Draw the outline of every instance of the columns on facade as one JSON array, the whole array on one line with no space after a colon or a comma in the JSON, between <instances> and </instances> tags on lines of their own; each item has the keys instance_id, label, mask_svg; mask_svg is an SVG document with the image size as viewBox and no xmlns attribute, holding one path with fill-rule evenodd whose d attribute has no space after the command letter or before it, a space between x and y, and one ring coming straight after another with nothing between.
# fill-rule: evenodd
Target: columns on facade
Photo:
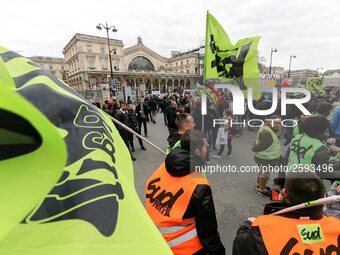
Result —
<instances>
[{"instance_id":1,"label":"columns on facade","mask_svg":"<svg viewBox=\"0 0 340 255\"><path fill-rule=\"evenodd\" d=\"M145 95L146 84L143 82L139 84L140 91L142 96L146 96Z\"/></svg>"},{"instance_id":2,"label":"columns on facade","mask_svg":"<svg viewBox=\"0 0 340 255\"><path fill-rule=\"evenodd\" d=\"M137 90L137 80L136 79L132 79L134 84L134 88L133 88L136 92Z\"/></svg>"},{"instance_id":3,"label":"columns on facade","mask_svg":"<svg viewBox=\"0 0 340 255\"><path fill-rule=\"evenodd\" d=\"M127 82L126 79L122 78L121 87L122 91L126 85Z\"/></svg>"}]
</instances>

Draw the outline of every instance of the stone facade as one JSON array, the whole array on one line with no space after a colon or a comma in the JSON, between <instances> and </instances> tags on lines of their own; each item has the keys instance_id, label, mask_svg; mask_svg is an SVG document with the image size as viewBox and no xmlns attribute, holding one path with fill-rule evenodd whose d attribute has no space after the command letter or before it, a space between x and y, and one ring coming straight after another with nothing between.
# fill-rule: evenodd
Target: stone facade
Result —
<instances>
[{"instance_id":1,"label":"stone facade","mask_svg":"<svg viewBox=\"0 0 340 255\"><path fill-rule=\"evenodd\" d=\"M283 79L284 75L284 69L283 67L273 66L271 68L271 74L274 75L279 79ZM264 69L263 73L265 74L269 74L269 67L264 67Z\"/></svg>"},{"instance_id":2,"label":"stone facade","mask_svg":"<svg viewBox=\"0 0 340 255\"><path fill-rule=\"evenodd\" d=\"M80 34L76 34L64 48L63 53L65 57L65 64L68 71L68 76L67 83L73 88L78 91L84 91L88 89L101 89L108 90L107 77L110 72L108 53L108 43L106 38ZM118 71L122 68L120 59L122 58L123 52L123 44L121 40L110 39L110 47L112 51L111 55L113 70Z\"/></svg>"},{"instance_id":3,"label":"stone facade","mask_svg":"<svg viewBox=\"0 0 340 255\"><path fill-rule=\"evenodd\" d=\"M324 80L323 85L327 87L340 87L340 69L332 69L334 70L329 70L325 71L322 75L324 78Z\"/></svg>"},{"instance_id":4,"label":"stone facade","mask_svg":"<svg viewBox=\"0 0 340 255\"><path fill-rule=\"evenodd\" d=\"M294 85L295 84L299 83L306 84L307 78L312 77L318 77L319 75L318 71L316 70L307 69L304 69L300 70L291 70L290 73L290 77L293 81ZM288 76L288 71L285 71L284 74L284 78L287 78Z\"/></svg>"},{"instance_id":5,"label":"stone facade","mask_svg":"<svg viewBox=\"0 0 340 255\"><path fill-rule=\"evenodd\" d=\"M64 59L62 58L53 57L37 56L32 56L30 59L41 66L44 69L48 71L58 78L58 79L62 80L66 82L67 78L67 72L65 69Z\"/></svg>"},{"instance_id":6,"label":"stone facade","mask_svg":"<svg viewBox=\"0 0 340 255\"><path fill-rule=\"evenodd\" d=\"M321 75L326 77L331 76L335 74L337 76L339 76L340 74L340 69L331 69L333 70L328 70L323 73L323 74Z\"/></svg>"},{"instance_id":7,"label":"stone facade","mask_svg":"<svg viewBox=\"0 0 340 255\"><path fill-rule=\"evenodd\" d=\"M180 89L188 89L194 85L199 76L199 53L193 53L182 54L169 58L163 57L144 45L140 36L138 37L136 45L124 49L124 43L120 40L110 39L110 44L113 74L113 78L115 82L118 96L122 94L122 87L127 85L131 86L132 94L136 94L143 95L150 94L154 91L159 91L165 94L170 87L174 91ZM65 67L68 71L68 76L67 83L76 90L82 93L88 90L101 90L105 98L109 96L109 88L110 70L108 44L107 38L81 34L77 33L62 50L65 57Z\"/></svg>"}]
</instances>

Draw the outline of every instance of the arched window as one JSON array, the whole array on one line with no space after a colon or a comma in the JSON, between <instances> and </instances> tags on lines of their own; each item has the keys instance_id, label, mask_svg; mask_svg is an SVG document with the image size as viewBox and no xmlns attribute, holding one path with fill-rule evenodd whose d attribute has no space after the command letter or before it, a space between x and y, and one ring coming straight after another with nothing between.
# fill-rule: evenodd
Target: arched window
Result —
<instances>
[{"instance_id":1,"label":"arched window","mask_svg":"<svg viewBox=\"0 0 340 255\"><path fill-rule=\"evenodd\" d=\"M155 71L155 69L153 65L150 60L142 56L137 56L139 57L135 57L129 64L128 69L129 71L133 70L140 71Z\"/></svg>"}]
</instances>

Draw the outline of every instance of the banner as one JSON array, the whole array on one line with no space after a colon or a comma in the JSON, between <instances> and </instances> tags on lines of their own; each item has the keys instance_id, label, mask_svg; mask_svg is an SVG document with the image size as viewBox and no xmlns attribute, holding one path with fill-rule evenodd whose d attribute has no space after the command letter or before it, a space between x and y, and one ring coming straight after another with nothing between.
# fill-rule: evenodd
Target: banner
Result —
<instances>
[{"instance_id":1,"label":"banner","mask_svg":"<svg viewBox=\"0 0 340 255\"><path fill-rule=\"evenodd\" d=\"M260 38L259 36L239 40L235 45L232 44L228 36L222 27L214 17L209 13L207 13L206 22L206 36L205 53L204 76L205 80L214 79L219 79L221 83L225 83L232 79L237 82L238 86L245 92L249 86L253 89L253 99L257 100L261 98L260 75L258 67L258 58L257 49Z\"/></svg>"},{"instance_id":2,"label":"banner","mask_svg":"<svg viewBox=\"0 0 340 255\"><path fill-rule=\"evenodd\" d=\"M321 95L325 93L323 85L324 77L308 77L306 83L306 87L312 94L317 95Z\"/></svg>"},{"instance_id":3,"label":"banner","mask_svg":"<svg viewBox=\"0 0 340 255\"><path fill-rule=\"evenodd\" d=\"M272 88L274 88L276 86L278 78L276 74L262 74L260 75L261 85L261 91L264 92L272 92Z\"/></svg>"},{"instance_id":4,"label":"banner","mask_svg":"<svg viewBox=\"0 0 340 255\"><path fill-rule=\"evenodd\" d=\"M202 94L207 94L213 102L215 106L216 108L217 106L217 101L212 91L208 88L199 84L200 83L196 83L196 95L200 98Z\"/></svg>"},{"instance_id":5,"label":"banner","mask_svg":"<svg viewBox=\"0 0 340 255\"><path fill-rule=\"evenodd\" d=\"M61 254L65 255L120 254L173 254L147 214L136 193L134 186L133 168L129 152L109 116L88 102L67 85L42 69L30 60L4 48L0 47L0 53L1 77L5 69L10 77L0 86L5 86L24 98L37 108L58 130L67 146L67 162L62 174L50 191L40 202L35 201L36 207L28 212L17 226L0 241L0 255L14 254L37 255L47 254L52 255ZM47 150L54 155L48 156L42 152L36 162L48 161L49 166L55 165L60 166L55 162L60 156L57 150ZM18 163L20 167L30 175L29 168L24 161ZM24 111L24 116L34 117L28 106ZM32 179L36 185L40 185L40 181L32 173ZM14 212L6 210L3 214L7 215ZM2 203L2 208L6 208L6 204ZM2 225L3 218L0 219Z\"/></svg>"},{"instance_id":6,"label":"banner","mask_svg":"<svg viewBox=\"0 0 340 255\"><path fill-rule=\"evenodd\" d=\"M66 163L66 147L64 142L57 129L40 112L17 93L11 91L4 84L11 85L11 80L3 66L0 59L0 200L1 204L0 217L0 246L2 241L22 220L26 216L30 213L33 209L48 193L61 176L64 167Z\"/></svg>"}]
</instances>

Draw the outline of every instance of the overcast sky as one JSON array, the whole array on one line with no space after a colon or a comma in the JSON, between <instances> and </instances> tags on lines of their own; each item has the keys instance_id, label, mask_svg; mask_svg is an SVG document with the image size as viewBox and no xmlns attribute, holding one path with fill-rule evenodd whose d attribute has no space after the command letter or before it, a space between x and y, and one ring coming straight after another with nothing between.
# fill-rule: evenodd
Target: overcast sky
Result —
<instances>
[{"instance_id":1,"label":"overcast sky","mask_svg":"<svg viewBox=\"0 0 340 255\"><path fill-rule=\"evenodd\" d=\"M116 26L119 32L109 35L114 38L122 40L126 48L137 43L137 36L141 36L145 45L165 57L170 57L170 50L178 50L183 51L196 47L205 36L205 21L207 9L215 17L224 28L233 43L236 43L239 39L258 35L262 36L259 46L260 56L265 57L265 65L269 66L271 48L277 48L279 52L273 53L273 66L281 66L288 70L290 54L295 54L296 58L292 60L292 70L308 68L312 69L323 68L323 70L340 68L340 0L287 0L283 1L273 0L207 0L203 1L197 0L101 0L94 1L66 0L51 1L41 0L11 0L1 2L0 28L1 34L1 45L27 56L35 55L61 57L63 48L76 33L81 33L106 37L105 31L96 29L96 24L107 22Z\"/></svg>"}]
</instances>

